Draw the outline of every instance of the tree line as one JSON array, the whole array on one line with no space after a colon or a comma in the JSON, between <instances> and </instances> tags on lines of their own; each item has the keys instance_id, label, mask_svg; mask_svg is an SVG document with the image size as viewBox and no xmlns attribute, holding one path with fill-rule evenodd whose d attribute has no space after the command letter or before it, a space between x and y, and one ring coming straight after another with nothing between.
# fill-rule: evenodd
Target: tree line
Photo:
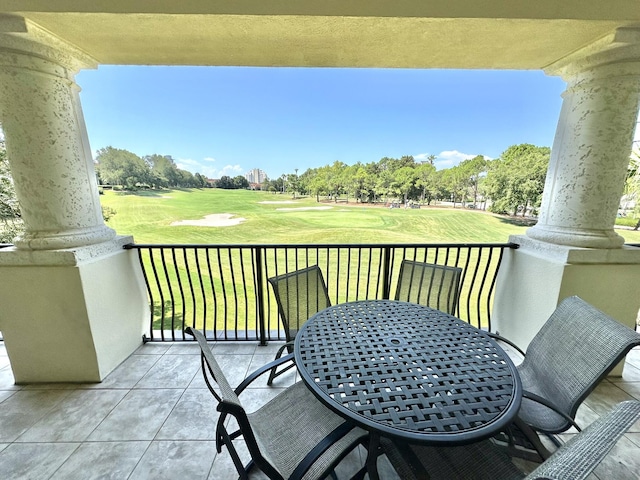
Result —
<instances>
[{"instance_id":1,"label":"tree line","mask_svg":"<svg viewBox=\"0 0 640 480\"><path fill-rule=\"evenodd\" d=\"M454 204L466 204L474 208L482 208L489 200L489 209L495 213L516 215L535 210L540 204L550 156L550 148L524 144L508 147L498 159L490 160L481 155L463 161L458 165L447 169L437 170L434 165L435 156L430 156L425 162L417 162L413 156L404 156L398 159L385 157L377 162L349 164L337 161L330 165L309 169L302 174L286 174L274 180L266 179L262 189L313 195L319 201L321 196L336 200L345 196L361 203L394 202L402 203L415 202L429 205L434 201L448 201Z\"/></svg>"},{"instance_id":2,"label":"tree line","mask_svg":"<svg viewBox=\"0 0 640 480\"><path fill-rule=\"evenodd\" d=\"M487 207L492 212L512 215L534 213L540 205L550 156L550 148L528 144L510 146L497 159L491 160L479 155L448 169L436 170L434 164L435 156L428 157L427 161L419 162L411 156L404 156L398 159L385 157L376 162L348 165L339 161L317 168L310 168L302 174L284 174L275 179L266 179L261 186L263 190L315 196L319 202L321 196L336 201L341 198L353 199L358 202L416 202L429 205L434 201L448 201L477 208ZM126 189L149 188L198 188L210 186L206 177L198 173L194 174L178 168L171 156L156 154L140 157L131 152L109 146L99 150L95 159L98 184L119 185ZM0 243L10 243L23 229L5 147L4 139L0 136ZM635 149L630 160L625 186L625 202L635 206L631 212L636 230L640 227L640 155ZM231 177L223 176L216 183L217 188L237 189L250 187L248 181L242 176ZM105 221L116 212L103 212Z\"/></svg>"},{"instance_id":3,"label":"tree line","mask_svg":"<svg viewBox=\"0 0 640 480\"><path fill-rule=\"evenodd\" d=\"M345 196L364 203L393 202L431 204L434 200L451 202L455 205L467 203L476 208L483 207L489 199L489 209L497 214L523 214L539 207L551 149L527 144L511 146L496 160L489 160L480 155L447 169L437 170L434 165L435 155L424 162L418 162L411 156L404 156L398 159L385 157L376 162L348 165L339 161L317 168L310 168L302 174L284 174L275 179L266 179L260 187L264 190L316 196L317 201L322 196L336 200ZM198 173L194 174L178 168L171 156L154 154L140 157L129 151L108 146L97 151L96 170L100 184L119 185L126 189L146 188L198 188L210 186L206 178ZM215 187L227 189L249 188L249 182L241 175L234 177L224 176L217 180Z\"/></svg>"},{"instance_id":4,"label":"tree line","mask_svg":"<svg viewBox=\"0 0 640 480\"><path fill-rule=\"evenodd\" d=\"M99 184L114 185L120 186L126 189L132 189L148 187L153 188L200 188L209 186L207 178L199 173L193 174L177 167L173 158L169 155L161 155L155 154L141 157L129 151L108 146L97 151L96 160L96 172Z\"/></svg>"}]
</instances>

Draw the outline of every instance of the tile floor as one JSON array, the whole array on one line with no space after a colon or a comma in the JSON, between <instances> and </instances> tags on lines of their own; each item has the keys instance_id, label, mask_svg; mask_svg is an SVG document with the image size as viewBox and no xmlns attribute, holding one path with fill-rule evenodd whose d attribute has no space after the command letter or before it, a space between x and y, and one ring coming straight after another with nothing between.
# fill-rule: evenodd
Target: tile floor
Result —
<instances>
[{"instance_id":1,"label":"tile floor","mask_svg":"<svg viewBox=\"0 0 640 480\"><path fill-rule=\"evenodd\" d=\"M0 477L4 480L89 479L209 479L224 480L237 478L228 452L215 453L214 431L217 414L214 400L202 380L197 346L191 343L145 344L100 384L15 385L4 346L0 341ZM604 380L578 412L578 423L587 424L616 403L633 397L640 400L640 349L630 353L623 377ZM250 372L272 359L278 344L260 347L252 343L218 343L211 346L232 384L237 384ZM640 470L640 422L622 439L597 472L597 479L638 479ZM297 380L295 369L275 380L274 387L266 387L266 377L243 395L249 407L256 406ZM345 459L337 470L338 478L347 478L361 467L365 451L357 450ZM380 462L381 478L392 480L395 476L383 457ZM265 478L258 473L251 478Z\"/></svg>"}]
</instances>

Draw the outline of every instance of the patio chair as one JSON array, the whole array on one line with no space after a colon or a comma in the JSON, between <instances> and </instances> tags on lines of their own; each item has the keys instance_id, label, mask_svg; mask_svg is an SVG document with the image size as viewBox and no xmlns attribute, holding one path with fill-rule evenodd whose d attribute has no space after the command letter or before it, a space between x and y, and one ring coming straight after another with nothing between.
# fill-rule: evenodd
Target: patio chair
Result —
<instances>
[{"instance_id":1,"label":"patio chair","mask_svg":"<svg viewBox=\"0 0 640 480\"><path fill-rule=\"evenodd\" d=\"M209 389L218 402L217 409L220 413L216 430L216 447L219 454L226 445L241 479L246 480L252 468L257 467L270 479L298 479L315 480L325 478L350 451L366 439L367 432L348 423L327 408L300 381L285 389L274 398L252 413L248 413L243 406L239 397L246 388L261 375L271 370L274 365L293 361L293 355L288 355L266 365L251 374L234 391L224 375L202 332L188 327L185 332L194 336L200 346L203 376ZM252 459L244 465L233 443L241 435ZM237 431L228 431L228 425L236 426L235 422L227 422L227 415L231 415L237 422Z\"/></svg>"},{"instance_id":2,"label":"patio chair","mask_svg":"<svg viewBox=\"0 0 640 480\"><path fill-rule=\"evenodd\" d=\"M599 383L625 356L634 347L640 345L640 334L623 325L576 296L572 296L563 300L530 343L522 363L517 367L523 385L524 395L514 430L524 434L542 458L548 458L551 452L541 444L535 432L546 434L558 446L553 434L564 432L572 426L581 429L574 421L578 408ZM495 338L505 341L514 347L519 348L507 339L491 334ZM511 446L516 448L519 442L512 437Z\"/></svg>"},{"instance_id":3,"label":"patio chair","mask_svg":"<svg viewBox=\"0 0 640 480\"><path fill-rule=\"evenodd\" d=\"M503 449L495 446L490 439L468 445L452 447L439 447L399 444L387 439L382 440L383 451L402 480L422 480L426 478L433 480L513 480L517 479L536 480L581 480L587 478L606 456L620 438L640 417L640 402L634 400L620 403L609 412L597 420L582 432L572 438L549 458L527 475L517 468Z\"/></svg>"},{"instance_id":4,"label":"patio chair","mask_svg":"<svg viewBox=\"0 0 640 480\"><path fill-rule=\"evenodd\" d=\"M403 260L401 264L397 287L395 296L395 300L406 301L434 308L454 315L458 305L458 299L462 269L458 267L454 267L418 262L407 260Z\"/></svg>"},{"instance_id":5,"label":"patio chair","mask_svg":"<svg viewBox=\"0 0 640 480\"><path fill-rule=\"evenodd\" d=\"M321 269L316 265L267 279L274 291L280 317L284 328L286 343L278 349L275 359L279 359L286 349L289 354L293 352L295 336L304 323L313 315L331 305L327 289ZM270 386L275 379L294 365L290 365L278 371L274 369L270 374L267 382Z\"/></svg>"}]
</instances>

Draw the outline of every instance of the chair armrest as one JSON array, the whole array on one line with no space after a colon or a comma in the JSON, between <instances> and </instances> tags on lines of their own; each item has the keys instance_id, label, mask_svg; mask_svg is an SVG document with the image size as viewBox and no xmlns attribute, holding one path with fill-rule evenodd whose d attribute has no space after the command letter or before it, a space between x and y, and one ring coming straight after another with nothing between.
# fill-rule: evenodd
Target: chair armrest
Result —
<instances>
[{"instance_id":1,"label":"chair armrest","mask_svg":"<svg viewBox=\"0 0 640 480\"><path fill-rule=\"evenodd\" d=\"M523 357L527 354L519 347L513 342L495 333L489 332L485 332L492 338L506 343L510 346L519 352Z\"/></svg>"},{"instance_id":2,"label":"chair armrest","mask_svg":"<svg viewBox=\"0 0 640 480\"><path fill-rule=\"evenodd\" d=\"M275 360L261 367L253 372L241 382L235 390L236 395L239 395L245 388L259 377L265 373L271 371L275 367L288 362L294 360L294 354L292 353Z\"/></svg>"},{"instance_id":3,"label":"chair armrest","mask_svg":"<svg viewBox=\"0 0 640 480\"><path fill-rule=\"evenodd\" d=\"M552 402L534 393L524 390L522 397L531 400L543 405L548 408L552 410L557 414L561 416L569 423L580 432L582 430L577 424L573 418L563 411Z\"/></svg>"},{"instance_id":4,"label":"chair armrest","mask_svg":"<svg viewBox=\"0 0 640 480\"><path fill-rule=\"evenodd\" d=\"M607 414L597 420L582 432L578 434L554 453L551 457L527 476L525 480L582 480L587 478L613 447L617 441L640 417L640 401L626 401L619 404Z\"/></svg>"},{"instance_id":5,"label":"chair armrest","mask_svg":"<svg viewBox=\"0 0 640 480\"><path fill-rule=\"evenodd\" d=\"M331 432L313 448L297 466L288 479L293 480L302 479L306 473L321 456L332 446L349 433L355 428L355 424L350 423L345 421L337 427Z\"/></svg>"}]
</instances>

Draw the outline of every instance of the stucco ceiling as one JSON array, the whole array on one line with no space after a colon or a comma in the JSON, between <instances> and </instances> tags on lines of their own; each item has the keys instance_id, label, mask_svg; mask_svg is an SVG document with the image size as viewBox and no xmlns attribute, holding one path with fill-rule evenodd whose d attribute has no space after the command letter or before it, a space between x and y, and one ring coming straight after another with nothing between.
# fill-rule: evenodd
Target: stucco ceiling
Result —
<instances>
[{"instance_id":1,"label":"stucco ceiling","mask_svg":"<svg viewBox=\"0 0 640 480\"><path fill-rule=\"evenodd\" d=\"M304 66L353 67L541 69L611 33L619 26L640 25L640 2L636 0L541 0L537 1L469 0L460 1L398 0L307 1L303 0L230 0L213 2L208 0L156 1L113 0L108 2L76 0L3 0L0 4L0 12L23 16L84 51L102 64Z\"/></svg>"}]
</instances>

